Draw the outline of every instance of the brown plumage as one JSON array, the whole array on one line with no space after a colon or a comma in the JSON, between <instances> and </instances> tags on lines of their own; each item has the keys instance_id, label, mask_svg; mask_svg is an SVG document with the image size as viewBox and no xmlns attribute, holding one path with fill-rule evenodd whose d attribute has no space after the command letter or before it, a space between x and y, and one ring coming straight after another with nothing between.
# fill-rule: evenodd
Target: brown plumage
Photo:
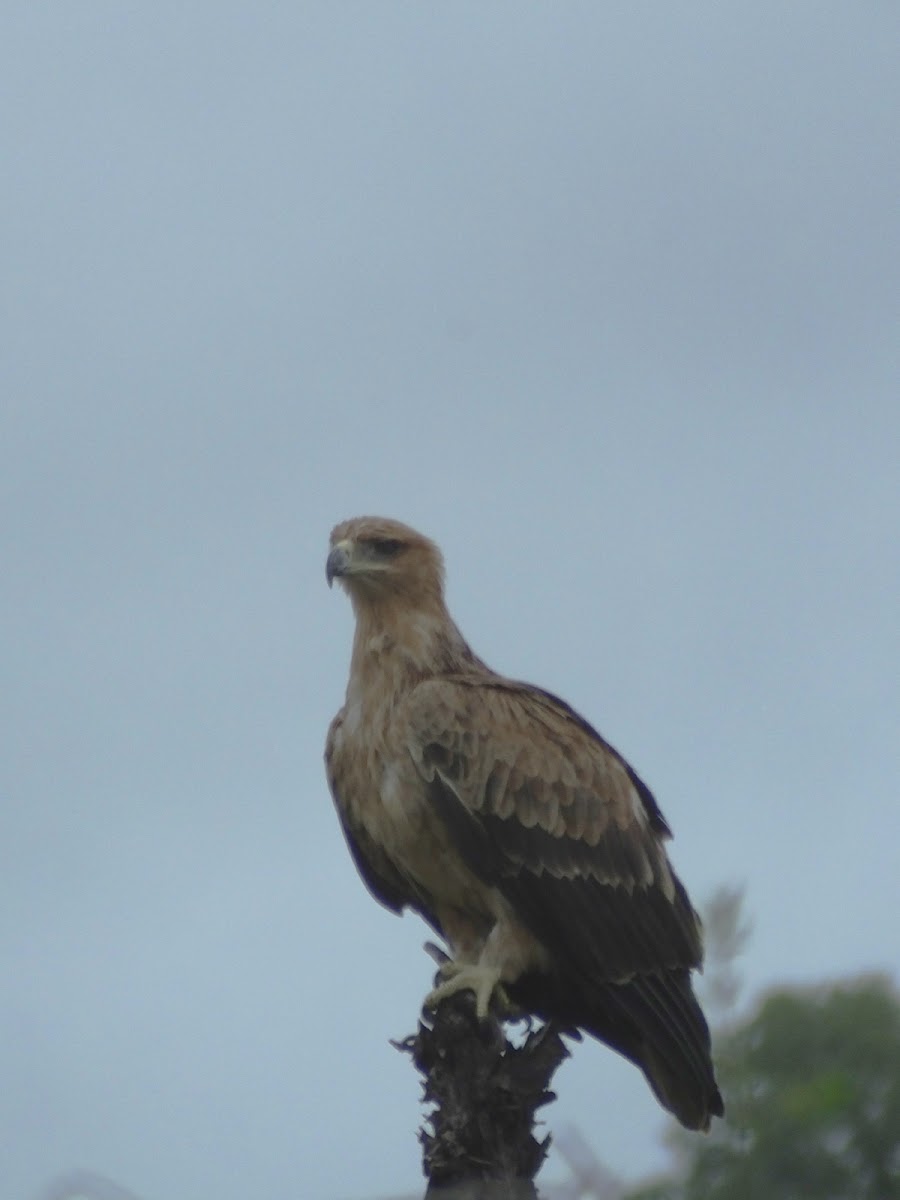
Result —
<instances>
[{"instance_id":1,"label":"brown plumage","mask_svg":"<svg viewBox=\"0 0 900 1200\"><path fill-rule=\"evenodd\" d=\"M660 1102L688 1128L705 1129L724 1109L712 1070L708 1027L691 988L690 973L703 961L699 920L664 851L669 830L650 792L620 755L579 715L550 693L498 676L473 654L445 609L442 558L435 544L400 522L365 516L342 523L333 530L327 568L329 583L337 577L351 597L357 623L346 702L329 729L325 756L329 783L351 853L372 895L395 912L411 906L446 940L452 956L444 981L427 999L433 1004L459 988L473 988L481 1014L498 987L523 1008L599 1038L641 1067Z\"/></svg>"}]
</instances>

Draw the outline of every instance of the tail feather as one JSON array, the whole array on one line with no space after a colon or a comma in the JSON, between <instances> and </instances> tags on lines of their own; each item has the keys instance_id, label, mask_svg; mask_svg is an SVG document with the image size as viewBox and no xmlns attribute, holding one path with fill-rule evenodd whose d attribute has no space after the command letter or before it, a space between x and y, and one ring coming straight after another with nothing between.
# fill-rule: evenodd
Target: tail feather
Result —
<instances>
[{"instance_id":1,"label":"tail feather","mask_svg":"<svg viewBox=\"0 0 900 1200\"><path fill-rule=\"evenodd\" d=\"M708 1025L691 987L689 972L685 968L638 976L623 984L605 983L588 987L569 980L552 982L548 976L526 975L511 991L514 999L538 1014L579 1028L611 1047L641 1068L659 1102L689 1129L708 1130L713 1116L723 1116L724 1104L714 1076Z\"/></svg>"},{"instance_id":2,"label":"tail feather","mask_svg":"<svg viewBox=\"0 0 900 1200\"><path fill-rule=\"evenodd\" d=\"M708 1025L691 987L688 971L682 970L638 977L624 985L611 985L606 989L599 1021L586 1023L585 1029L606 1042L604 1029L609 1027L608 1012L616 1012L616 1030L633 1026L628 1035L629 1049L638 1053L629 1055L642 1069L659 1101L687 1128L707 1130L713 1116L723 1116L724 1106L714 1075Z\"/></svg>"}]
</instances>

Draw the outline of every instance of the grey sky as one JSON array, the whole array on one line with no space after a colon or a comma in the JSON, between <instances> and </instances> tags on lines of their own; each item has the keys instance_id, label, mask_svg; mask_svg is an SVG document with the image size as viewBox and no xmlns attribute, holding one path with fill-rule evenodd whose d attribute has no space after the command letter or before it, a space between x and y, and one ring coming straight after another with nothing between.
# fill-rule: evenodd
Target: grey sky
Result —
<instances>
[{"instance_id":1,"label":"grey sky","mask_svg":"<svg viewBox=\"0 0 900 1200\"><path fill-rule=\"evenodd\" d=\"M430 977L422 925L378 910L358 882L339 835L320 765L324 732L343 695L351 633L349 604L324 586L324 555L331 525L361 511L399 516L437 538L447 554L451 608L475 649L497 668L557 690L591 719L648 780L676 833L672 856L697 901L722 882L745 881L755 934L745 963L748 989L878 967L896 970L900 375L900 10L895 4L285 4L254 3L10 5L0 20L4 146L0 473L3 570L0 795L0 1194L28 1198L65 1169L89 1167L153 1200L350 1198L417 1190L417 1081L386 1039L410 1032ZM660 1161L661 1114L639 1074L599 1047L582 1046L560 1074L551 1125L572 1121L615 1170L633 1179Z\"/></svg>"}]
</instances>

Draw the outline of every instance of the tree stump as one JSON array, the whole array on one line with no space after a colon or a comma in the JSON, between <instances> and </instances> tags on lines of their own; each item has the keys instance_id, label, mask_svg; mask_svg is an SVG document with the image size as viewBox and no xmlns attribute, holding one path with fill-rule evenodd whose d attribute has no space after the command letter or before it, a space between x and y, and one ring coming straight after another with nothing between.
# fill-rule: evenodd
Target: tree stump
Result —
<instances>
[{"instance_id":1,"label":"tree stump","mask_svg":"<svg viewBox=\"0 0 900 1200\"><path fill-rule=\"evenodd\" d=\"M534 1133L537 1110L556 1098L548 1086L555 1071L568 1053L559 1032L549 1025L529 1031L521 1047L510 1043L502 1023L493 1014L479 1022L471 993L461 992L441 1002L436 1012L419 1021L418 1033L394 1045L409 1055L424 1078L423 1099L434 1106L419 1134L423 1149L423 1168L429 1182L425 1200L536 1200L538 1194L533 1181L549 1150L550 1135L538 1140Z\"/></svg>"}]
</instances>

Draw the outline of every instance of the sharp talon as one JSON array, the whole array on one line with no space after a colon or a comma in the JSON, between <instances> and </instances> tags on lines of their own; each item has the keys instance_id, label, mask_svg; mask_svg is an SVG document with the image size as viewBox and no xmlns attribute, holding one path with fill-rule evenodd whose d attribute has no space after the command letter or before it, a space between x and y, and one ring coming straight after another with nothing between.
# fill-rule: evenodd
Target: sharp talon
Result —
<instances>
[{"instance_id":1,"label":"sharp talon","mask_svg":"<svg viewBox=\"0 0 900 1200\"><path fill-rule=\"evenodd\" d=\"M476 1014L479 1020L487 1019L494 997L502 1010L508 1010L510 1006L506 990L500 982L500 968L468 964L448 960L439 967L437 974L441 982L425 997L424 1006L431 1009L437 1008L441 1001L463 990L470 990L475 994Z\"/></svg>"}]
</instances>

